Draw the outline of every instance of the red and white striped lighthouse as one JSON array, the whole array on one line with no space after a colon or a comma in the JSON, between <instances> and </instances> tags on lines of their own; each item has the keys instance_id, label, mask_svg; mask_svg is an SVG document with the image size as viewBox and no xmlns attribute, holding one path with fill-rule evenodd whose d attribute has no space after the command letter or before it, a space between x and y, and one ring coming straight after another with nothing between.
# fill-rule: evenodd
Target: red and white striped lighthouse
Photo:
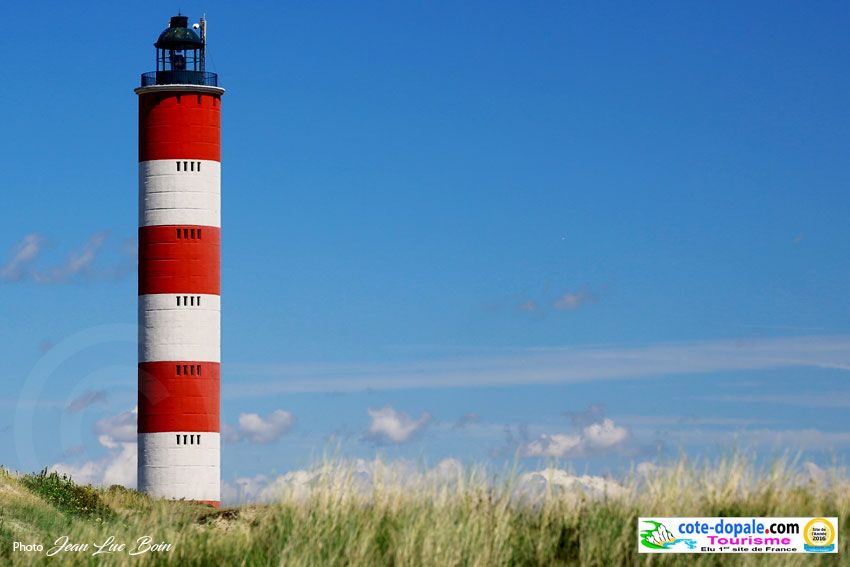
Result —
<instances>
[{"instance_id":1,"label":"red and white striped lighthouse","mask_svg":"<svg viewBox=\"0 0 850 567\"><path fill-rule=\"evenodd\" d=\"M139 99L139 271L138 296L139 341L138 395L138 488L156 498L196 500L218 506L220 499L220 196L220 104L224 89L218 87L217 75L205 70L206 22L202 19L196 27L201 36L188 27L188 17L175 15L156 42L156 71L142 74L141 87L135 89Z\"/></svg>"}]
</instances>

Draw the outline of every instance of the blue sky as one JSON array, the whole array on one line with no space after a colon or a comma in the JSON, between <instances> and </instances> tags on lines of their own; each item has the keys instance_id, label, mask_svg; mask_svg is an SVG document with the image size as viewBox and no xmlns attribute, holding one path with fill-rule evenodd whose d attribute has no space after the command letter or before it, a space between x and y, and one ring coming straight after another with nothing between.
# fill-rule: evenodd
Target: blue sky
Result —
<instances>
[{"instance_id":1,"label":"blue sky","mask_svg":"<svg viewBox=\"0 0 850 567\"><path fill-rule=\"evenodd\" d=\"M136 94L139 74L153 69L153 42L178 8L195 19L205 10L209 21L210 62L227 91L223 101L223 421L231 427L222 467L225 481L305 467L337 444L350 456L499 463L519 455L526 467L553 455L577 470L617 472L634 463L679 454L712 455L737 443L767 457L789 449L816 463L844 462L850 450L850 306L845 289L850 278L850 168L848 9L841 4L754 3L577 5L569 3L223 3L47 4L37 14L23 2L0 7L8 26L1 39L6 87L0 93L3 204L0 208L0 424L0 463L25 470L62 462L77 466L115 459L135 396Z\"/></svg>"}]
</instances>

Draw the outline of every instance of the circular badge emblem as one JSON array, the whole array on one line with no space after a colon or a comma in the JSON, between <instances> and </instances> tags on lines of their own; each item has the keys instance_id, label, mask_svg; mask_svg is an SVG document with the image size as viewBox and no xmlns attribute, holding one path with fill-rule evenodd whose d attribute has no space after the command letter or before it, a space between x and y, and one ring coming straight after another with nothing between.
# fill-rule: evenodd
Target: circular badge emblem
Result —
<instances>
[{"instance_id":1,"label":"circular badge emblem","mask_svg":"<svg viewBox=\"0 0 850 567\"><path fill-rule=\"evenodd\" d=\"M835 538L835 529L830 522L824 518L814 518L806 524L803 535L805 541L809 546L816 547L822 547L831 545Z\"/></svg>"}]
</instances>

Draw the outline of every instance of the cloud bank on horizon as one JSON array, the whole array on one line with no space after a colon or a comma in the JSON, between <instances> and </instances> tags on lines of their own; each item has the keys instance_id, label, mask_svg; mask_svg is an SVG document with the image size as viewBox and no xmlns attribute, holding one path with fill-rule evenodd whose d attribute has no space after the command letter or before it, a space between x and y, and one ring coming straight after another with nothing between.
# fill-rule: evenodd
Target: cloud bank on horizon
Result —
<instances>
[{"instance_id":1,"label":"cloud bank on horizon","mask_svg":"<svg viewBox=\"0 0 850 567\"><path fill-rule=\"evenodd\" d=\"M706 374L721 372L810 367L850 371L850 335L804 336L791 337L744 338L697 341L666 342L636 346L550 347L510 349L504 354L431 357L418 361L400 363L314 364L234 364L227 367L230 374L242 378L237 384L223 384L223 395L230 399L300 392L346 392L369 389L390 390L422 388L497 387L511 385L575 384L588 382ZM262 382L250 381L251 377L267 379Z\"/></svg>"}]
</instances>

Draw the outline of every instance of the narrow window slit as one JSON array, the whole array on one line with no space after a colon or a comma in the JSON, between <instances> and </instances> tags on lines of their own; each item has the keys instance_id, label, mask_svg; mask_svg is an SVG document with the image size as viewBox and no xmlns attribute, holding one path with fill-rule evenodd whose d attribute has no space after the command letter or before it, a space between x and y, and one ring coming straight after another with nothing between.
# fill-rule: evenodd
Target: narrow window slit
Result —
<instances>
[{"instance_id":1,"label":"narrow window slit","mask_svg":"<svg viewBox=\"0 0 850 567\"><path fill-rule=\"evenodd\" d=\"M200 160L197 164L197 171L200 172L201 170L201 164Z\"/></svg>"},{"instance_id":2,"label":"narrow window slit","mask_svg":"<svg viewBox=\"0 0 850 567\"><path fill-rule=\"evenodd\" d=\"M176 163L177 167L177 168L178 173L181 169L180 165L180 161L177 161Z\"/></svg>"},{"instance_id":3,"label":"narrow window slit","mask_svg":"<svg viewBox=\"0 0 850 567\"><path fill-rule=\"evenodd\" d=\"M198 365L197 372L198 376L202 375L201 374L202 365Z\"/></svg>"},{"instance_id":4,"label":"narrow window slit","mask_svg":"<svg viewBox=\"0 0 850 567\"><path fill-rule=\"evenodd\" d=\"M187 440L188 436L189 435L185 434L183 436L183 443L184 445L187 444Z\"/></svg>"},{"instance_id":5,"label":"narrow window slit","mask_svg":"<svg viewBox=\"0 0 850 567\"><path fill-rule=\"evenodd\" d=\"M195 162L193 161L191 162L190 163L190 167L191 171L194 171L195 169Z\"/></svg>"},{"instance_id":6,"label":"narrow window slit","mask_svg":"<svg viewBox=\"0 0 850 567\"><path fill-rule=\"evenodd\" d=\"M180 304L180 296L177 296L177 305L179 308Z\"/></svg>"},{"instance_id":7,"label":"narrow window slit","mask_svg":"<svg viewBox=\"0 0 850 567\"><path fill-rule=\"evenodd\" d=\"M178 228L176 229L177 239L180 239L181 237L181 232L180 228Z\"/></svg>"},{"instance_id":8,"label":"narrow window slit","mask_svg":"<svg viewBox=\"0 0 850 567\"><path fill-rule=\"evenodd\" d=\"M187 365L183 365L183 373L184 375L188 375L188 372Z\"/></svg>"},{"instance_id":9,"label":"narrow window slit","mask_svg":"<svg viewBox=\"0 0 850 567\"><path fill-rule=\"evenodd\" d=\"M181 370L180 365L176 365L176 375L179 376L181 375Z\"/></svg>"},{"instance_id":10,"label":"narrow window slit","mask_svg":"<svg viewBox=\"0 0 850 567\"><path fill-rule=\"evenodd\" d=\"M190 368L190 372L193 377L195 374L195 365L191 365Z\"/></svg>"},{"instance_id":11,"label":"narrow window slit","mask_svg":"<svg viewBox=\"0 0 850 567\"><path fill-rule=\"evenodd\" d=\"M188 161L183 161L183 169L184 171L188 171Z\"/></svg>"},{"instance_id":12,"label":"narrow window slit","mask_svg":"<svg viewBox=\"0 0 850 567\"><path fill-rule=\"evenodd\" d=\"M183 228L183 238L188 238L188 228Z\"/></svg>"},{"instance_id":13,"label":"narrow window slit","mask_svg":"<svg viewBox=\"0 0 850 567\"><path fill-rule=\"evenodd\" d=\"M194 229L190 229L190 234L192 239L195 239L195 229L193 228Z\"/></svg>"},{"instance_id":14,"label":"narrow window slit","mask_svg":"<svg viewBox=\"0 0 850 567\"><path fill-rule=\"evenodd\" d=\"M180 436L178 433L176 436L177 441L177 445L180 445Z\"/></svg>"},{"instance_id":15,"label":"narrow window slit","mask_svg":"<svg viewBox=\"0 0 850 567\"><path fill-rule=\"evenodd\" d=\"M197 228L197 238L200 239L201 239L201 230L203 230L199 228L198 230Z\"/></svg>"}]
</instances>

